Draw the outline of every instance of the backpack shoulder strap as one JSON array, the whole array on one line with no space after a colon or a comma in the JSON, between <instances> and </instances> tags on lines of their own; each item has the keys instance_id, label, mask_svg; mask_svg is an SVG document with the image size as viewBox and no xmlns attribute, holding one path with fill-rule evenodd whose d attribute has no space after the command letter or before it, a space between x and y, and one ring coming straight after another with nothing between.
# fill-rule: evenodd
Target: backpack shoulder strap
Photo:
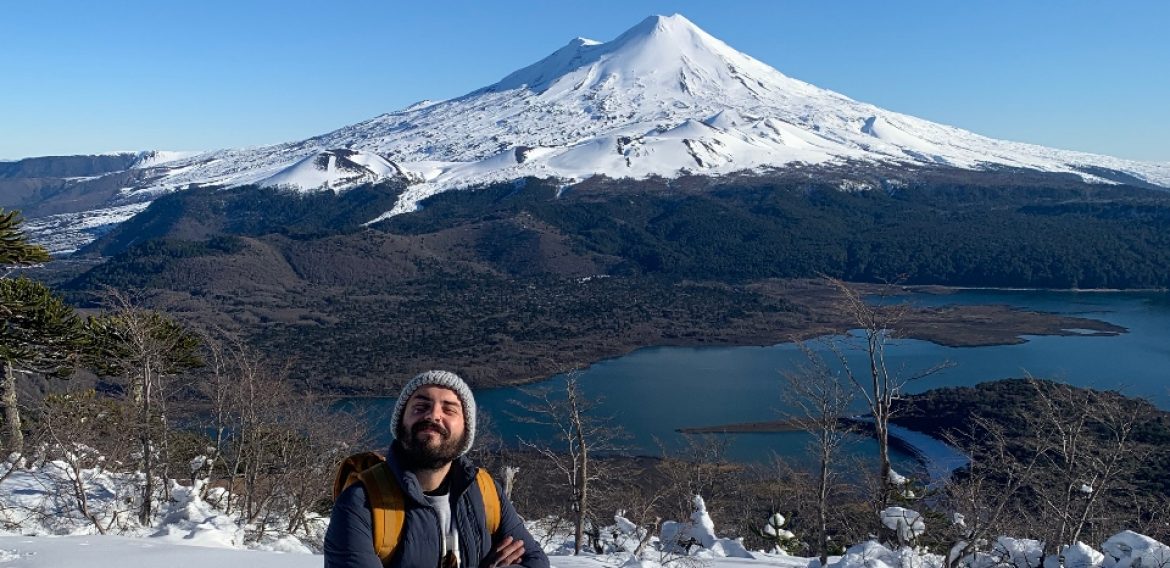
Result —
<instances>
[{"instance_id":1,"label":"backpack shoulder strap","mask_svg":"<svg viewBox=\"0 0 1170 568\"><path fill-rule=\"evenodd\" d=\"M366 452L351 456L342 462L334 482L334 498L351 485L355 483L362 483L370 505L374 549L384 564L394 553L402 537L403 526L405 517L405 498L388 465L380 454L373 452Z\"/></svg>"},{"instance_id":2,"label":"backpack shoulder strap","mask_svg":"<svg viewBox=\"0 0 1170 568\"><path fill-rule=\"evenodd\" d=\"M388 466L383 462L360 473L361 480L366 489L371 508L372 520L372 530L375 550L378 556L384 563L392 557L402 537L405 514L405 504L404 495Z\"/></svg>"},{"instance_id":3,"label":"backpack shoulder strap","mask_svg":"<svg viewBox=\"0 0 1170 568\"><path fill-rule=\"evenodd\" d=\"M360 473L385 461L381 454L374 452L362 452L348 457L339 465L333 486L333 496L335 501L345 489L359 480Z\"/></svg>"},{"instance_id":4,"label":"backpack shoulder strap","mask_svg":"<svg viewBox=\"0 0 1170 568\"><path fill-rule=\"evenodd\" d=\"M483 501L483 505L489 534L495 535L499 528L501 520L501 502L494 481L486 469L479 468L476 479Z\"/></svg>"}]
</instances>

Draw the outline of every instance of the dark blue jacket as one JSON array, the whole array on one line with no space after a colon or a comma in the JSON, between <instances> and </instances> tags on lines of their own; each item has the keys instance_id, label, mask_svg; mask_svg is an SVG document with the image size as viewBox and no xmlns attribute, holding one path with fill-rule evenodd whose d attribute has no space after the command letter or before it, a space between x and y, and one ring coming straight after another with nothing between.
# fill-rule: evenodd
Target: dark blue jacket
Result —
<instances>
[{"instance_id":1,"label":"dark blue jacket","mask_svg":"<svg viewBox=\"0 0 1170 568\"><path fill-rule=\"evenodd\" d=\"M524 542L525 552L519 564L528 568L549 568L548 558L527 530L511 504L497 484L497 491L501 498L500 507L501 516L498 537L494 542L486 527L482 496L475 482L476 469L467 458L460 457L453 463L449 474L452 521L459 533L461 567L472 568L484 565L495 544L507 535ZM324 542L325 568L383 568L374 550L371 515L364 487L357 482L344 491L335 502ZM438 568L441 554L440 530L438 516L425 497L415 475L401 468L395 443L387 454L387 463L403 491L405 503L405 518L401 541L387 567Z\"/></svg>"}]
</instances>

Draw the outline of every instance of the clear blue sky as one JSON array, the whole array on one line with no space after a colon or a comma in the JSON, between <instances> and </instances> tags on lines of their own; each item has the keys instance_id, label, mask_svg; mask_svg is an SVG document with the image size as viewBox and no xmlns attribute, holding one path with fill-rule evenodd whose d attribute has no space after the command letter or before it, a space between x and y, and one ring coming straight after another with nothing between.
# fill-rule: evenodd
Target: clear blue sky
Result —
<instances>
[{"instance_id":1,"label":"clear blue sky","mask_svg":"<svg viewBox=\"0 0 1170 568\"><path fill-rule=\"evenodd\" d=\"M887 108L995 137L1145 160L1170 161L1170 1L993 0L979 1L662 1L638 0L574 2L555 0L457 1L347 0L333 2L289 0L109 1L0 1L0 158L148 149L205 150L298 140L404 107L418 100L451 98L483 86L543 57L578 35L607 42L648 15L680 13L720 39L790 76Z\"/></svg>"}]
</instances>

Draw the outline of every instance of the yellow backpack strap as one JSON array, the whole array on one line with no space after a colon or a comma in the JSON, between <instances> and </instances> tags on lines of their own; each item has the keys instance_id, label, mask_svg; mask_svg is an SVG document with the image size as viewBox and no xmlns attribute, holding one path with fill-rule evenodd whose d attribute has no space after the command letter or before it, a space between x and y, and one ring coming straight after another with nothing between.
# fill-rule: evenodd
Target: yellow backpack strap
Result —
<instances>
[{"instance_id":1,"label":"yellow backpack strap","mask_svg":"<svg viewBox=\"0 0 1170 568\"><path fill-rule=\"evenodd\" d=\"M482 497L487 525L490 534L495 535L499 528L501 519L501 507L500 500L495 483L486 469L480 468L476 476L476 480Z\"/></svg>"},{"instance_id":2,"label":"yellow backpack strap","mask_svg":"<svg viewBox=\"0 0 1170 568\"><path fill-rule=\"evenodd\" d=\"M373 543L375 551L385 565L401 540L405 515L405 500L404 495L383 457L375 452L365 452L348 457L340 465L333 486L335 500L346 488L355 483L361 483L365 490L371 511Z\"/></svg>"},{"instance_id":3,"label":"yellow backpack strap","mask_svg":"<svg viewBox=\"0 0 1170 568\"><path fill-rule=\"evenodd\" d=\"M402 537L405 514L405 504L404 495L388 466L383 462L360 473L360 478L366 490L371 507L373 542L375 551L384 564L392 557Z\"/></svg>"}]
</instances>

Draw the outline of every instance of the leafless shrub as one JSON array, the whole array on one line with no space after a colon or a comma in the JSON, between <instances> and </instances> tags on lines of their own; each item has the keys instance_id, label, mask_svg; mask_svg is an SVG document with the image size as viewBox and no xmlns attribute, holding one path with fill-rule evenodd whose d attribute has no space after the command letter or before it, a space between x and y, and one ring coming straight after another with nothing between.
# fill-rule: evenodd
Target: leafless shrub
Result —
<instances>
[{"instance_id":1,"label":"leafless shrub","mask_svg":"<svg viewBox=\"0 0 1170 568\"><path fill-rule=\"evenodd\" d=\"M809 539L813 542L812 551L818 555L822 566L826 566L830 547L830 529L829 518L831 514L830 493L837 487L841 446L853 428L845 421L854 397L853 393L845 383L839 373L833 371L821 356L804 343L797 343L807 358L807 365L784 375L786 399L800 411L793 421L812 437L808 449L815 458L814 472L815 482L808 488L815 496L815 538Z\"/></svg>"},{"instance_id":2,"label":"leafless shrub","mask_svg":"<svg viewBox=\"0 0 1170 568\"><path fill-rule=\"evenodd\" d=\"M208 358L210 372L203 384L203 392L209 404L209 430L214 433L206 455L202 457L207 469L205 475L216 485L222 486L223 508L240 515L241 522L250 528L249 537L256 540L273 531L310 535L315 532L308 521L327 504L336 466L344 457L365 446L368 426L358 418L334 412L329 401L316 396L294 391L282 370L266 361L254 350L229 337L212 342Z\"/></svg>"},{"instance_id":3,"label":"leafless shrub","mask_svg":"<svg viewBox=\"0 0 1170 568\"><path fill-rule=\"evenodd\" d=\"M99 533L120 532L127 528L141 495L104 496L97 500L90 500L93 495L132 488L129 484L110 483L109 474L125 476L126 467L136 461L137 440L134 435L134 409L122 401L98 396L93 390L47 396L35 423L33 438L40 455L36 457L43 475L36 477L50 486L44 490L55 502L45 505L42 512L59 516L58 522L68 522L70 510L92 524Z\"/></svg>"},{"instance_id":4,"label":"leafless shrub","mask_svg":"<svg viewBox=\"0 0 1170 568\"><path fill-rule=\"evenodd\" d=\"M944 511L941 530L937 531L948 545L947 566L954 568L965 558L978 552L988 552L996 536L1008 534L1023 534L1017 520L1021 518L1021 494L1039 480L1041 451L1022 456L1013 453L1008 434L1003 426L976 416L967 432L949 436L948 443L956 447L970 448L968 465L960 474L952 477L943 489L936 505L937 509Z\"/></svg>"},{"instance_id":5,"label":"leafless shrub","mask_svg":"<svg viewBox=\"0 0 1170 568\"><path fill-rule=\"evenodd\" d=\"M711 434L689 434L685 436L686 443L682 448L670 450L661 448L662 459L656 464L657 473L664 479L665 490L662 499L665 505L664 519L687 520L694 509L693 497L701 494L712 514L718 516L724 506L732 501L737 484L735 479L744 469L742 465L732 462L727 456L728 438Z\"/></svg>"},{"instance_id":6,"label":"leafless shrub","mask_svg":"<svg viewBox=\"0 0 1170 568\"><path fill-rule=\"evenodd\" d=\"M1102 541L1111 527L1102 507L1108 495L1123 490L1123 484L1133 473L1135 465L1131 458L1135 446L1132 437L1141 416L1128 410L1121 395L1076 388L1066 384L1032 380L1036 404L1034 431L1041 434L1034 442L1034 451L1040 458L1043 467L1052 475L1051 482L1035 484L1036 526L1042 527L1048 554L1059 554L1059 546L1087 540Z\"/></svg>"}]
</instances>

